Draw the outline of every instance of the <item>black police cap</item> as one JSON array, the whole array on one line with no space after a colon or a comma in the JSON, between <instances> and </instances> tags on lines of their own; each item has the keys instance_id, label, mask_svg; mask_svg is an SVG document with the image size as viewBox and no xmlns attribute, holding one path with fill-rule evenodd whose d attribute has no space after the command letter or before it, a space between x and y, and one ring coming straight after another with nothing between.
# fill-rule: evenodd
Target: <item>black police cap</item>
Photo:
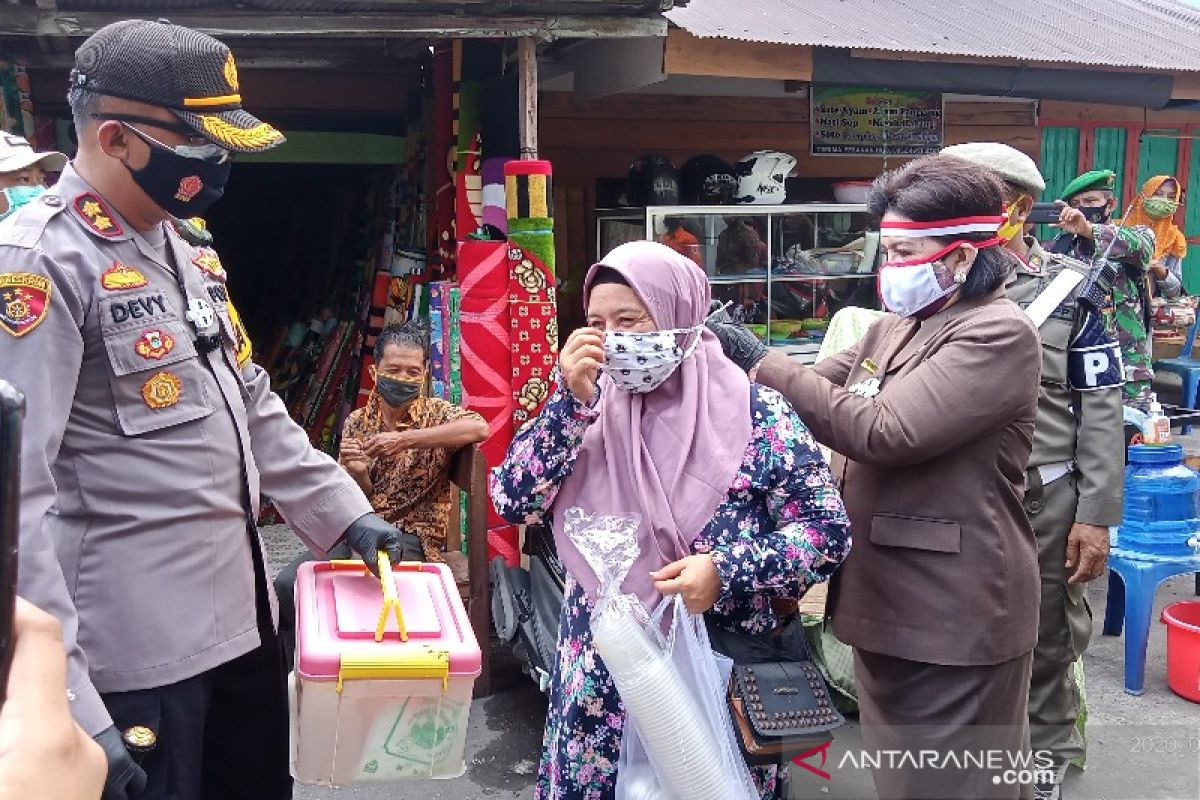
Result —
<instances>
[{"instance_id":1,"label":"black police cap","mask_svg":"<svg viewBox=\"0 0 1200 800\"><path fill-rule=\"evenodd\" d=\"M236 64L230 49L214 37L165 21L127 20L104 26L77 48L71 83L94 92L166 108L198 134L230 150L238 152L257 152L269 149L286 141L278 130L243 110Z\"/></svg>"}]
</instances>

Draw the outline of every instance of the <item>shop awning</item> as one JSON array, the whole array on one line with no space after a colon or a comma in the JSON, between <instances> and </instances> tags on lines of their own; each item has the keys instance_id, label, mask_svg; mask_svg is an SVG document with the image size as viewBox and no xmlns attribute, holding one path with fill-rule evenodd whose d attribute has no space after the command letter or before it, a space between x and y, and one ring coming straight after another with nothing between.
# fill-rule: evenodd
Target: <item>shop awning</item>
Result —
<instances>
[{"instance_id":1,"label":"shop awning","mask_svg":"<svg viewBox=\"0 0 1200 800\"><path fill-rule=\"evenodd\" d=\"M666 23L660 12L672 6L671 0L518 0L467 0L461 3L438 0L201 0L9 0L0 14L0 35L83 38L108 23L122 19L167 17L173 22L224 38L278 36L319 38L325 36L346 37L497 38L534 37L546 41L563 38L593 38L665 35Z\"/></svg>"},{"instance_id":2,"label":"shop awning","mask_svg":"<svg viewBox=\"0 0 1200 800\"><path fill-rule=\"evenodd\" d=\"M1041 0L737 0L692 0L685 6L667 12L668 20L696 36L851 50L856 55L908 53L998 60L998 64L1041 63L1180 72L1200 72L1200 7L1177 0L1060 0L1051 4Z\"/></svg>"}]
</instances>

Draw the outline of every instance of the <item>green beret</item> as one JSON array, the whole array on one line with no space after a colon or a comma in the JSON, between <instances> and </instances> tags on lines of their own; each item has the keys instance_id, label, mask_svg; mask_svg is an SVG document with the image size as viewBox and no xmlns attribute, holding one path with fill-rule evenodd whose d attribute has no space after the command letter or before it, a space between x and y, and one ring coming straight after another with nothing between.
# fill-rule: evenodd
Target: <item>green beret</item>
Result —
<instances>
[{"instance_id":1,"label":"green beret","mask_svg":"<svg viewBox=\"0 0 1200 800\"><path fill-rule=\"evenodd\" d=\"M1115 172L1111 170L1093 170L1078 176L1067 185L1062 192L1061 199L1067 200L1086 191L1099 190L1113 190L1115 182Z\"/></svg>"}]
</instances>

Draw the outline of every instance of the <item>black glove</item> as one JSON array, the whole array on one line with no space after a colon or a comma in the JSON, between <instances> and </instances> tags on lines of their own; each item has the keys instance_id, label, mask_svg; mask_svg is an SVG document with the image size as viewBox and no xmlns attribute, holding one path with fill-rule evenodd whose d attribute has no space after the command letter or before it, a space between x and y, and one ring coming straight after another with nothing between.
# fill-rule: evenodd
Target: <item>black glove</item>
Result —
<instances>
[{"instance_id":1,"label":"black glove","mask_svg":"<svg viewBox=\"0 0 1200 800\"><path fill-rule=\"evenodd\" d=\"M138 796L145 790L147 783L147 776L144 770L135 762L125 746L120 733L115 726L106 729L93 738L102 747L108 764L108 771L102 794L102 800L127 800Z\"/></svg>"},{"instance_id":2,"label":"black glove","mask_svg":"<svg viewBox=\"0 0 1200 800\"><path fill-rule=\"evenodd\" d=\"M346 541L353 551L362 557L372 574L378 575L377 554L379 550L384 550L393 564L403 561L424 561L424 552L420 538L415 534L400 530L387 522L376 514L369 513L360 517L351 524L345 534Z\"/></svg>"},{"instance_id":3,"label":"black glove","mask_svg":"<svg viewBox=\"0 0 1200 800\"><path fill-rule=\"evenodd\" d=\"M742 325L733 321L726 311L720 311L709 318L706 323L709 330L717 337L726 356L747 373L767 355L768 349L755 335ZM714 301L715 310L720 308L719 302Z\"/></svg>"}]
</instances>

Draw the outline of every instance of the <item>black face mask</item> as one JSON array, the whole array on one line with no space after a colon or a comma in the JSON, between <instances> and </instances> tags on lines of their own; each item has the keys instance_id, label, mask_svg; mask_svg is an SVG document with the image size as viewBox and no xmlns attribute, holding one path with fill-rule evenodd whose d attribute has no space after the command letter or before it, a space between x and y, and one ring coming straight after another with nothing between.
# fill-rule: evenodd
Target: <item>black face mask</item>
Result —
<instances>
[{"instance_id":1,"label":"black face mask","mask_svg":"<svg viewBox=\"0 0 1200 800\"><path fill-rule=\"evenodd\" d=\"M1110 215L1107 205L1101 205L1099 206L1081 206L1077 209L1082 213L1087 221L1093 223L1106 223Z\"/></svg>"},{"instance_id":2,"label":"black face mask","mask_svg":"<svg viewBox=\"0 0 1200 800\"><path fill-rule=\"evenodd\" d=\"M134 169L126 164L136 184L162 209L173 216L185 219L203 215L207 208L222 197L233 163L228 159L219 164L184 157L148 142L150 156L146 166L140 169Z\"/></svg>"},{"instance_id":3,"label":"black face mask","mask_svg":"<svg viewBox=\"0 0 1200 800\"><path fill-rule=\"evenodd\" d=\"M422 382L401 381L394 379L381 377L376 380L376 390L385 403L393 407L399 407L413 400L419 395L422 388Z\"/></svg>"}]
</instances>

